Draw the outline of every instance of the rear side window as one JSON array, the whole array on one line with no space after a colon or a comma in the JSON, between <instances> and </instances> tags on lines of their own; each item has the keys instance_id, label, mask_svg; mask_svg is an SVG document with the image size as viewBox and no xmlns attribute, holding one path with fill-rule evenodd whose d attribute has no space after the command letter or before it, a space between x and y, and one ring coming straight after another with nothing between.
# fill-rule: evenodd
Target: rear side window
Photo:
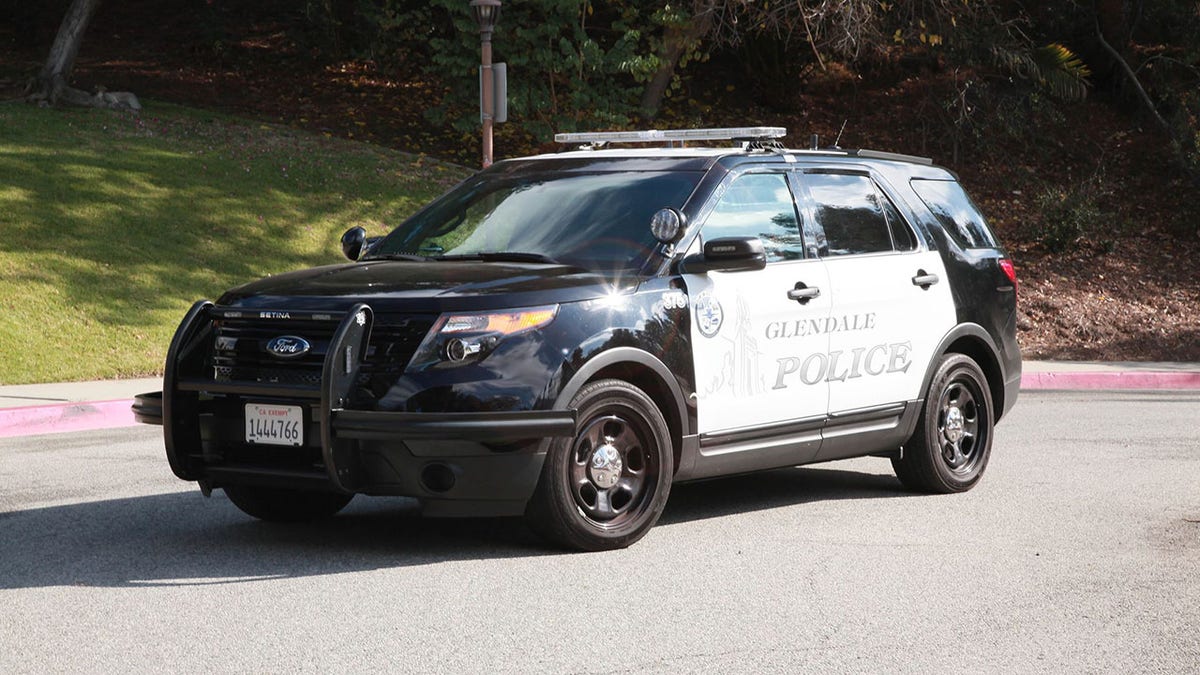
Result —
<instances>
[{"instance_id":1,"label":"rear side window","mask_svg":"<svg viewBox=\"0 0 1200 675\"><path fill-rule=\"evenodd\" d=\"M880 203L880 197L871 179L864 175L812 173L805 175L804 179L814 205L816 219L824 231L828 252L832 256L893 251L892 234Z\"/></svg>"},{"instance_id":2,"label":"rear side window","mask_svg":"<svg viewBox=\"0 0 1200 675\"><path fill-rule=\"evenodd\" d=\"M981 213L958 183L954 181L919 179L914 179L910 181L914 190L939 221L947 234L963 248L996 248L997 242Z\"/></svg>"}]
</instances>

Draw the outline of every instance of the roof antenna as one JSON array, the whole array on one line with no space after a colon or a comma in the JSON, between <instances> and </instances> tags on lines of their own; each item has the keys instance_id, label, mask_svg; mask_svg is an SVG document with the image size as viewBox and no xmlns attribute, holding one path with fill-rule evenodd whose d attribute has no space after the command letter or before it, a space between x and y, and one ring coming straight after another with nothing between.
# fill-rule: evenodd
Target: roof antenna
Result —
<instances>
[{"instance_id":1,"label":"roof antenna","mask_svg":"<svg viewBox=\"0 0 1200 675\"><path fill-rule=\"evenodd\" d=\"M848 122L848 118L843 120L843 122L833 145L834 148L840 148L840 139L847 123Z\"/></svg>"},{"instance_id":2,"label":"roof antenna","mask_svg":"<svg viewBox=\"0 0 1200 675\"><path fill-rule=\"evenodd\" d=\"M819 150L819 136L816 134L812 134L810 139L811 143L811 150Z\"/></svg>"}]
</instances>

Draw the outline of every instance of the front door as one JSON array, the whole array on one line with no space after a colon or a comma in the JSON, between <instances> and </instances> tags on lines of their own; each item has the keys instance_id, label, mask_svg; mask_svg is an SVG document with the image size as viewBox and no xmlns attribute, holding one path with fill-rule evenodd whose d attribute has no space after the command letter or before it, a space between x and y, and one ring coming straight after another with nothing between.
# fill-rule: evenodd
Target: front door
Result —
<instances>
[{"instance_id":1,"label":"front door","mask_svg":"<svg viewBox=\"0 0 1200 675\"><path fill-rule=\"evenodd\" d=\"M707 439L719 442L721 437L754 438L756 429L769 425L787 437L787 424L825 417L828 400L828 385L817 375L810 355L826 353L829 338L822 328L830 310L829 280L822 260L807 258L800 223L785 173L744 173L732 179L702 227L701 234L706 239L728 236L755 236L762 239L768 262L763 270L684 275L692 309L692 339L696 373L697 415L702 447Z\"/></svg>"}]
</instances>

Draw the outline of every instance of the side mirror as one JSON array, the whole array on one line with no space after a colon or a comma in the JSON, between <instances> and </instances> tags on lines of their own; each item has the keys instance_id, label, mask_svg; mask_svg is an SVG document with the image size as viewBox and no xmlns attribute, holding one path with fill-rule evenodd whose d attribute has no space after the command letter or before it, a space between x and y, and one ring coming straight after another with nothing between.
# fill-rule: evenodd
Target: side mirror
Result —
<instances>
[{"instance_id":1,"label":"side mirror","mask_svg":"<svg viewBox=\"0 0 1200 675\"><path fill-rule=\"evenodd\" d=\"M342 251L346 258L352 261L357 261L362 254L367 241L366 234L366 230L360 226L356 226L346 231L341 238Z\"/></svg>"},{"instance_id":2,"label":"side mirror","mask_svg":"<svg viewBox=\"0 0 1200 675\"><path fill-rule=\"evenodd\" d=\"M701 274L710 271L732 272L736 271L759 270L765 268L766 262L765 250L760 239L756 237L724 237L705 241L702 254L687 257L681 263L680 269L681 273Z\"/></svg>"},{"instance_id":3,"label":"side mirror","mask_svg":"<svg viewBox=\"0 0 1200 675\"><path fill-rule=\"evenodd\" d=\"M683 229L686 219L682 213L670 208L664 208L656 212L651 218L650 227L652 233L658 241L664 244L670 244L676 242L682 234Z\"/></svg>"}]
</instances>

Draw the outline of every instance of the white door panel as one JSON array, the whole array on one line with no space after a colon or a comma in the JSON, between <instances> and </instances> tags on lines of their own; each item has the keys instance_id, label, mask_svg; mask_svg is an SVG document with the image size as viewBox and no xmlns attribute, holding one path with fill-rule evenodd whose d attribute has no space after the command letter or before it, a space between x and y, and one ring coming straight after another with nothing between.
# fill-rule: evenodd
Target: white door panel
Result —
<instances>
[{"instance_id":1,"label":"white door panel","mask_svg":"<svg viewBox=\"0 0 1200 675\"><path fill-rule=\"evenodd\" d=\"M829 333L829 362L826 367L829 386L829 410L834 413L919 398L926 369L938 344L956 323L956 313L950 287L940 255L934 251L825 258L825 264L829 275L834 319L838 326ZM937 276L937 281L925 288L914 284L913 278L920 274Z\"/></svg>"},{"instance_id":2,"label":"white door panel","mask_svg":"<svg viewBox=\"0 0 1200 675\"><path fill-rule=\"evenodd\" d=\"M823 330L830 312L829 280L822 260L771 263L762 271L722 272L684 275L692 309L692 340L695 363L698 425L701 434L825 415L827 411L828 385L814 374L811 354L822 355L827 351L829 337ZM802 304L787 295L799 284L820 290L820 294Z\"/></svg>"}]
</instances>

